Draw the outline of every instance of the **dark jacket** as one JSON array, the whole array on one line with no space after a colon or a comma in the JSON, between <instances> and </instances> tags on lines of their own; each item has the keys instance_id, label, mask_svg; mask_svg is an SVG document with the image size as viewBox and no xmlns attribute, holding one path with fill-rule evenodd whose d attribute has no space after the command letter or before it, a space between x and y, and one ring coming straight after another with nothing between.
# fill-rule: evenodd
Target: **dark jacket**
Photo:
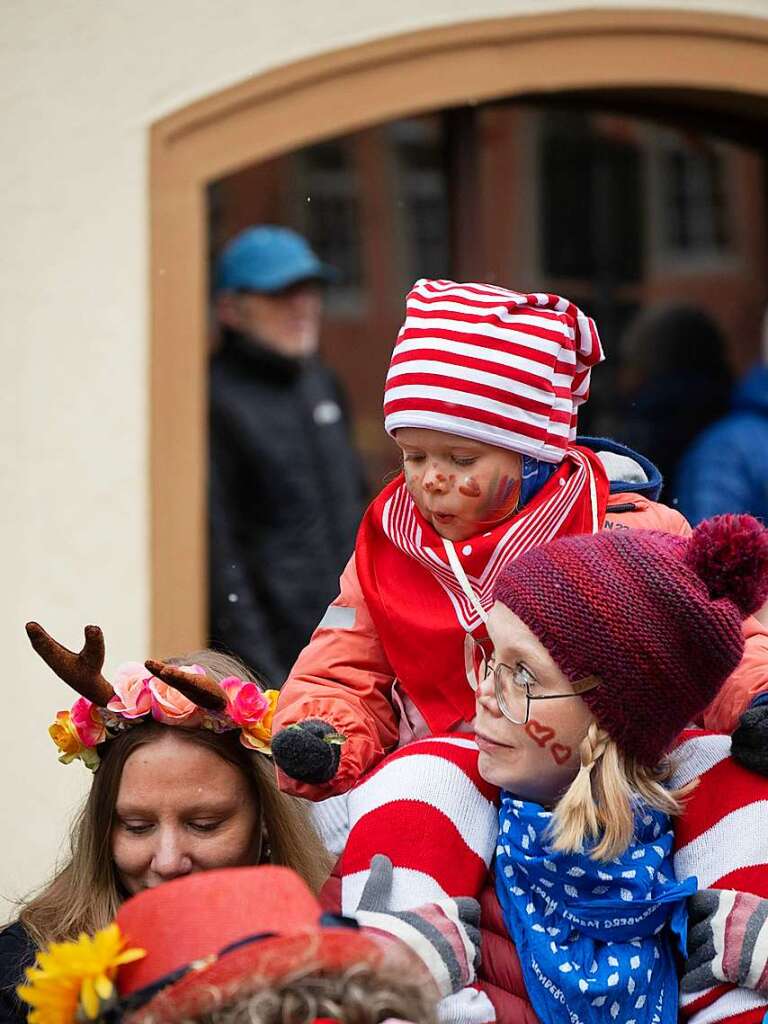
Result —
<instances>
[{"instance_id":1,"label":"dark jacket","mask_svg":"<svg viewBox=\"0 0 768 1024\"><path fill-rule=\"evenodd\" d=\"M0 1024L23 1024L27 1019L28 1007L21 1003L15 992L16 987L24 981L24 969L33 964L37 950L33 941L21 923L17 921L0 931Z\"/></svg>"},{"instance_id":2,"label":"dark jacket","mask_svg":"<svg viewBox=\"0 0 768 1024\"><path fill-rule=\"evenodd\" d=\"M210 629L212 642L235 652L274 685L280 685L332 599L338 594L338 578L352 550L365 498L365 485L360 462L351 442L339 387L332 373L316 358L290 359L231 333L212 361L210 380Z\"/></svg>"},{"instance_id":3,"label":"dark jacket","mask_svg":"<svg viewBox=\"0 0 768 1024\"><path fill-rule=\"evenodd\" d=\"M667 504L676 505L676 476L683 453L701 431L727 411L729 400L730 385L727 377L714 377L708 372L693 365L687 371L679 370L672 375L661 377L648 383L634 399L625 403L621 424L621 439L633 449L642 451L659 469L665 482L662 498Z\"/></svg>"},{"instance_id":4,"label":"dark jacket","mask_svg":"<svg viewBox=\"0 0 768 1024\"><path fill-rule=\"evenodd\" d=\"M719 513L750 513L768 523L768 366L757 366L735 387L731 412L709 428L695 441L682 460L677 487L680 509L693 524Z\"/></svg>"}]
</instances>

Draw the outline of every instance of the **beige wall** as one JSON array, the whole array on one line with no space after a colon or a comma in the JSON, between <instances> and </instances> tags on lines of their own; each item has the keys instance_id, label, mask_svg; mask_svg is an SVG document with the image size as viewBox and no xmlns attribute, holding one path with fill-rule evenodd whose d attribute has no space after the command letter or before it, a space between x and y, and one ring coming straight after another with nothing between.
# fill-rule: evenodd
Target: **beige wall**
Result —
<instances>
[{"instance_id":1,"label":"beige wall","mask_svg":"<svg viewBox=\"0 0 768 1024\"><path fill-rule=\"evenodd\" d=\"M4 660L0 815L5 833L0 849L0 898L15 898L49 872L72 809L87 783L85 768L58 766L45 726L70 698L30 652L22 629L25 620L37 617L68 645L79 643L83 623L101 623L107 637L107 671L123 660L143 657L148 640L148 469L147 400L148 318L147 129L153 121L190 102L259 72L312 54L407 31L465 20L469 9L461 0L392 0L253 2L238 0L130 0L18 0L4 5L0 20L3 158L0 162L0 290L4 399L0 406L2 449L2 617ZM478 18L582 8L640 7L768 16L768 0L715 0L639 3L474 0L471 13Z\"/></svg>"}]
</instances>

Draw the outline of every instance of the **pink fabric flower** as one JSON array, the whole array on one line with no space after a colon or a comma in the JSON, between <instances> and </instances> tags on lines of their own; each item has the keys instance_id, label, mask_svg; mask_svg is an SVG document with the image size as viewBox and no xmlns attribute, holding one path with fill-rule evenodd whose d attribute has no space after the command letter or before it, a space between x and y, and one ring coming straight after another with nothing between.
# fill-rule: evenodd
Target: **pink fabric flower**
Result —
<instances>
[{"instance_id":1,"label":"pink fabric flower","mask_svg":"<svg viewBox=\"0 0 768 1024\"><path fill-rule=\"evenodd\" d=\"M154 676L149 680L149 688L151 696L151 709L152 715L157 721L170 725L183 725L191 727L201 724L203 720L203 713L196 705L179 691ZM195 666L179 666L185 671L198 674L202 671Z\"/></svg>"},{"instance_id":2,"label":"pink fabric flower","mask_svg":"<svg viewBox=\"0 0 768 1024\"><path fill-rule=\"evenodd\" d=\"M268 711L270 706L267 698L261 689L255 683L242 680L236 677L228 677L221 681L220 685L227 695L228 703L227 711L232 720L240 726L254 725L261 722Z\"/></svg>"},{"instance_id":3,"label":"pink fabric flower","mask_svg":"<svg viewBox=\"0 0 768 1024\"><path fill-rule=\"evenodd\" d=\"M90 701L81 696L73 705L70 712L71 722L80 740L85 747L94 748L106 738L106 729L96 706Z\"/></svg>"},{"instance_id":4,"label":"pink fabric flower","mask_svg":"<svg viewBox=\"0 0 768 1024\"><path fill-rule=\"evenodd\" d=\"M131 719L142 717L150 711L151 705L151 696L148 683L151 677L145 666L139 663L129 662L119 665L112 685L116 695L107 704L108 709L126 718Z\"/></svg>"}]
</instances>

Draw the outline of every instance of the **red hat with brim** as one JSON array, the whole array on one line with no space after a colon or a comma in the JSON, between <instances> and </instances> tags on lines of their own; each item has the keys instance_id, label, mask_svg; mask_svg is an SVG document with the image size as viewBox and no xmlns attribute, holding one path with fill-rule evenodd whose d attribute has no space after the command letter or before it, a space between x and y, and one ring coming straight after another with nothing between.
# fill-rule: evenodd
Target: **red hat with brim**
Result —
<instances>
[{"instance_id":1,"label":"red hat with brim","mask_svg":"<svg viewBox=\"0 0 768 1024\"><path fill-rule=\"evenodd\" d=\"M128 946L146 949L146 957L119 968L117 989L125 1010L125 1020L135 1024L151 1019L171 1022L211 1012L301 972L338 973L360 964L412 979L416 984L434 984L420 959L401 943L345 925L343 919L329 919L312 893L294 872L284 867L265 866L223 869L186 876L141 893L125 902L118 912L117 922Z\"/></svg>"}]
</instances>

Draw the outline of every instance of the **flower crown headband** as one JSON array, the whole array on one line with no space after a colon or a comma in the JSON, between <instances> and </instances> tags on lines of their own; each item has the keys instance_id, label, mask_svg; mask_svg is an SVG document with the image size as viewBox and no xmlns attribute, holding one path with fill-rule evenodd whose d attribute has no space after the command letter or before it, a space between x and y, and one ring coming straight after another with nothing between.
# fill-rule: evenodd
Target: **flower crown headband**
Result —
<instances>
[{"instance_id":1,"label":"flower crown headband","mask_svg":"<svg viewBox=\"0 0 768 1024\"><path fill-rule=\"evenodd\" d=\"M114 683L109 683L102 674L105 653L103 633L98 626L86 625L84 647L76 654L59 644L38 623L30 622L25 629L35 651L60 678L81 695L68 711L60 711L48 731L60 751L60 762L67 764L79 758L94 772L100 764L98 746L115 738L128 729L150 718L167 725L223 732L240 729L240 742L246 747L270 755L272 721L279 693L275 690L262 690L256 683L231 676L219 682L198 665L176 666L153 660L143 663L126 663L118 667Z\"/></svg>"}]
</instances>

